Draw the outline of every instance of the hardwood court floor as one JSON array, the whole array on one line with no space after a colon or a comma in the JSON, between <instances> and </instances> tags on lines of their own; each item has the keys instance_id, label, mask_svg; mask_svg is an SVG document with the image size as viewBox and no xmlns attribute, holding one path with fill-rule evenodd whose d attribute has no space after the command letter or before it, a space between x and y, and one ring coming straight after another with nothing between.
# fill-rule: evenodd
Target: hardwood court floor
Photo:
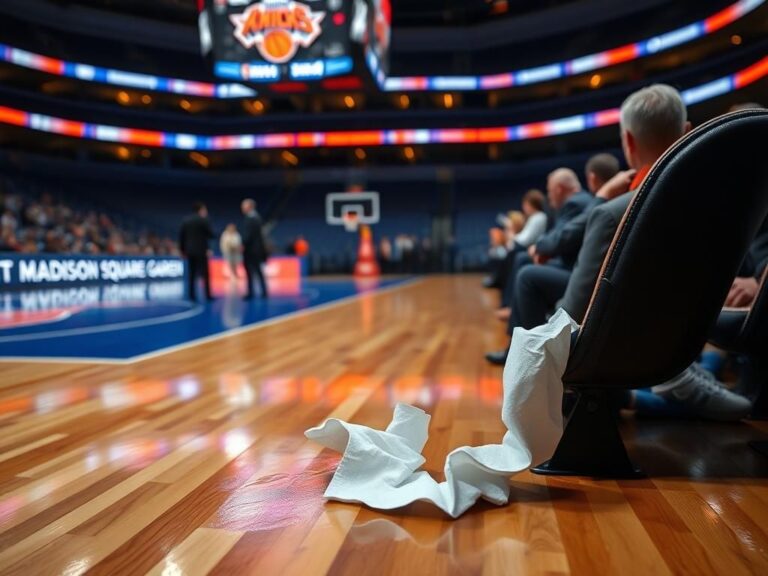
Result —
<instances>
[{"instance_id":1,"label":"hardwood court floor","mask_svg":"<svg viewBox=\"0 0 768 576\"><path fill-rule=\"evenodd\" d=\"M499 420L502 370L485 365L482 353L502 343L502 328L491 316L495 295L481 290L478 277L434 278L231 337L126 366L90 364L0 364L0 573L5 574L256 574L261 575L366 574L768 574L768 462L745 446L747 441L768 435L765 424L718 425L689 422L627 421L623 429L635 461L651 474L648 479L629 481L547 478L522 473L513 478L512 504L499 508L482 503L454 522L422 502L397 511L382 513L351 504L325 503L321 496L339 457L304 439L303 431L330 416L384 428L396 400L415 403L433 414L425 467L439 478L446 453L456 446L500 441L504 427Z\"/></svg>"}]
</instances>

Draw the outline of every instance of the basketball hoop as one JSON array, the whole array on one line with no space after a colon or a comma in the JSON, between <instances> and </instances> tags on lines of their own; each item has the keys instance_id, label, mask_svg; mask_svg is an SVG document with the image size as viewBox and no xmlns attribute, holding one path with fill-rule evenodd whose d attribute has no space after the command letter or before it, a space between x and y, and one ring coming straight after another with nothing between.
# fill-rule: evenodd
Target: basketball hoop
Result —
<instances>
[{"instance_id":1,"label":"basketball hoop","mask_svg":"<svg viewBox=\"0 0 768 576\"><path fill-rule=\"evenodd\" d=\"M357 212L348 212L343 215L343 224L347 232L356 232L358 228L359 224L359 218Z\"/></svg>"},{"instance_id":2,"label":"basketball hoop","mask_svg":"<svg viewBox=\"0 0 768 576\"><path fill-rule=\"evenodd\" d=\"M343 226L349 232L357 232L363 226L367 227L378 223L380 215L379 204L379 192L364 191L362 192L351 192L329 193L326 197L326 222L330 225Z\"/></svg>"}]
</instances>

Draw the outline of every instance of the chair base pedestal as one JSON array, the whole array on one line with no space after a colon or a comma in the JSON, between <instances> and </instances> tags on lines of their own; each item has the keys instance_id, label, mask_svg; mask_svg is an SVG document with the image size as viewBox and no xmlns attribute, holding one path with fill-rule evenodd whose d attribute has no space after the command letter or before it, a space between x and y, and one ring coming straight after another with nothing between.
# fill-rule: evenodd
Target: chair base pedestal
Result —
<instances>
[{"instance_id":1,"label":"chair base pedestal","mask_svg":"<svg viewBox=\"0 0 768 576\"><path fill-rule=\"evenodd\" d=\"M581 476L612 478L639 478L644 476L630 461L617 426L615 410L611 405L609 392L601 389L584 389L579 392L579 396L564 430L563 435L551 459L531 469L533 473L544 475Z\"/></svg>"}]
</instances>

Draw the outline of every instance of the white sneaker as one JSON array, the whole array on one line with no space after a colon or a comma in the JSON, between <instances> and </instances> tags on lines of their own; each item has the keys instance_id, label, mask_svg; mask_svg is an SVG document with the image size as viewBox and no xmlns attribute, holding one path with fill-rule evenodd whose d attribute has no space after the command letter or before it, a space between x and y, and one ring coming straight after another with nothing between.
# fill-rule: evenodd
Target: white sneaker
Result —
<instances>
[{"instance_id":1,"label":"white sneaker","mask_svg":"<svg viewBox=\"0 0 768 576\"><path fill-rule=\"evenodd\" d=\"M721 421L737 421L747 416L751 410L751 402L746 398L730 391L710 373L700 366L694 363L678 376L663 384L653 387L653 392L668 400L681 404L683 408L693 415L703 418Z\"/></svg>"}]
</instances>

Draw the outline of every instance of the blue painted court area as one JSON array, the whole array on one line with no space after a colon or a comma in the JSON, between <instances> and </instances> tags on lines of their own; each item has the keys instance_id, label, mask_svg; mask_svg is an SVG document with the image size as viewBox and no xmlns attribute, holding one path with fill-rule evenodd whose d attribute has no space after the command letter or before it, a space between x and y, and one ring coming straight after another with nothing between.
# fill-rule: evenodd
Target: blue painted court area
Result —
<instances>
[{"instance_id":1,"label":"blue painted court area","mask_svg":"<svg viewBox=\"0 0 768 576\"><path fill-rule=\"evenodd\" d=\"M182 281L103 286L93 286L0 293L0 357L9 358L132 360L138 357L240 329L290 314L404 283L408 279L387 279L373 285L361 286L350 280L306 280L288 294L279 292L266 300L243 301L238 294L233 293L222 296L210 303L197 304L183 300L184 287Z\"/></svg>"}]
</instances>

